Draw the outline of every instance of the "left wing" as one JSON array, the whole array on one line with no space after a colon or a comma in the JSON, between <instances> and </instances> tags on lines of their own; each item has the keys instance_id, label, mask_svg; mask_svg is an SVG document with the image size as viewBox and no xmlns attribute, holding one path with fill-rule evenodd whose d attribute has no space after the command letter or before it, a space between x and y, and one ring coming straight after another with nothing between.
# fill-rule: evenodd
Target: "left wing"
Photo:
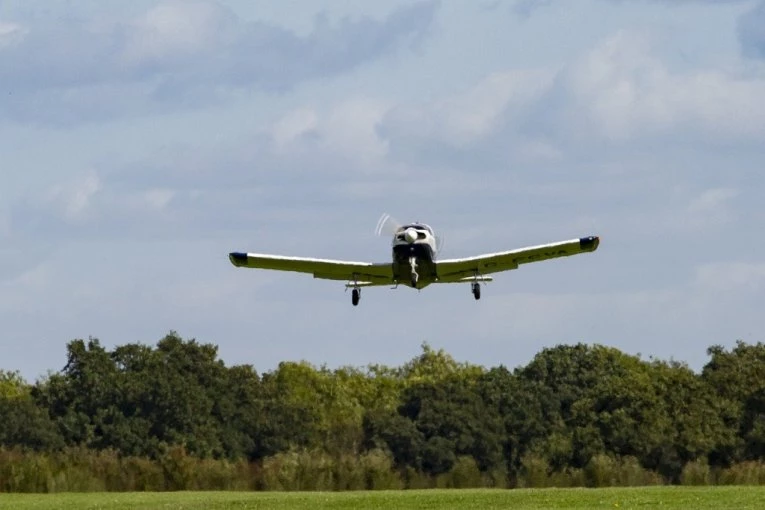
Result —
<instances>
[{"instance_id":1,"label":"left wing","mask_svg":"<svg viewBox=\"0 0 765 510\"><path fill-rule=\"evenodd\" d=\"M393 283L393 269L391 263L370 263L299 257L292 257L263 254L234 252L229 254L229 258L233 266L310 273L315 278L335 280L346 280L356 282L360 286L381 285Z\"/></svg>"},{"instance_id":2,"label":"left wing","mask_svg":"<svg viewBox=\"0 0 765 510\"><path fill-rule=\"evenodd\" d=\"M590 236L578 239L530 247L509 251L482 255L466 258L436 261L436 270L438 277L438 282L447 283L470 281L474 277L497 272L516 269L521 264L540 261L594 251L599 247L599 236Z\"/></svg>"}]
</instances>

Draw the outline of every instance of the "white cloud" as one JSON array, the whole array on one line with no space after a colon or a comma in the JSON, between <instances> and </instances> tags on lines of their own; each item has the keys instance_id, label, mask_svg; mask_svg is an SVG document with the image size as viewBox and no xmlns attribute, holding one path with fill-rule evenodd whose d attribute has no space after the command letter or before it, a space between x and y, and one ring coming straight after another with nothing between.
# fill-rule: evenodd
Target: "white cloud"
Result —
<instances>
[{"instance_id":1,"label":"white cloud","mask_svg":"<svg viewBox=\"0 0 765 510\"><path fill-rule=\"evenodd\" d=\"M17 286L24 289L37 291L42 290L49 285L51 278L51 271L47 264L42 264L20 274L14 281L9 284L12 286Z\"/></svg>"},{"instance_id":2,"label":"white cloud","mask_svg":"<svg viewBox=\"0 0 765 510\"><path fill-rule=\"evenodd\" d=\"M323 142L328 152L341 153L351 158L356 162L368 165L377 161L384 157L387 152L387 141L381 139L378 134L376 128L388 108L383 104L368 99L352 99L341 103L330 111L323 125Z\"/></svg>"},{"instance_id":3,"label":"white cloud","mask_svg":"<svg viewBox=\"0 0 765 510\"><path fill-rule=\"evenodd\" d=\"M683 212L679 217L679 222L678 226L685 229L689 229L693 231L714 229L729 223L734 220L735 216L734 210L730 206L730 202L739 195L739 191L731 188L715 188L704 191L698 196L692 199Z\"/></svg>"},{"instance_id":4,"label":"white cloud","mask_svg":"<svg viewBox=\"0 0 765 510\"><path fill-rule=\"evenodd\" d=\"M140 19L135 22L124 52L124 57L128 62L141 64L145 61L153 62L164 58L205 54L225 43L225 39L233 36L232 31L238 30L235 17L232 13L219 5L208 1L190 0L169 0L160 3L147 11Z\"/></svg>"},{"instance_id":5,"label":"white cloud","mask_svg":"<svg viewBox=\"0 0 765 510\"><path fill-rule=\"evenodd\" d=\"M578 129L590 122L603 138L616 141L645 137L665 136L678 129L691 131L714 140L745 136L752 139L765 135L765 103L759 99L765 95L765 80L756 78L745 79L726 71L704 69L682 73L670 71L662 61L654 55L651 41L645 34L623 31L614 36L563 72L564 85L573 103L568 119Z\"/></svg>"},{"instance_id":6,"label":"white cloud","mask_svg":"<svg viewBox=\"0 0 765 510\"><path fill-rule=\"evenodd\" d=\"M431 138L450 143L458 147L467 146L479 139L487 136L499 127L499 122L513 116L516 109L521 108L528 103L538 101L541 94L551 86L552 73L538 70L509 70L491 74L464 93L432 102L421 107L414 105L401 105L391 112L386 120L386 126L402 137Z\"/></svg>"},{"instance_id":7,"label":"white cloud","mask_svg":"<svg viewBox=\"0 0 765 510\"><path fill-rule=\"evenodd\" d=\"M421 39L431 24L438 6L437 2L425 1L399 7L382 20L366 17L344 18L335 23L319 16L309 34L302 36L281 27L261 22L245 22L228 9L208 0L164 0L134 20L110 22L90 20L35 18L27 36L10 46L1 41L17 39L18 27L5 23L0 34L0 83L14 96L0 116L19 121L71 123L112 118L116 116L203 106L235 96L235 92L256 89L271 92L284 92L303 82L350 72L362 64L396 52ZM124 100L102 103L96 99L103 92L121 92Z\"/></svg>"},{"instance_id":8,"label":"white cloud","mask_svg":"<svg viewBox=\"0 0 765 510\"><path fill-rule=\"evenodd\" d=\"M144 202L154 209L160 210L165 208L175 196L176 194L175 190L161 189L151 189L143 193Z\"/></svg>"},{"instance_id":9,"label":"white cloud","mask_svg":"<svg viewBox=\"0 0 765 510\"><path fill-rule=\"evenodd\" d=\"M396 144L412 146L412 140L437 142L459 150L469 148L489 154L504 151L497 158L555 159L565 157L565 149L590 151L606 142L618 145L638 141L666 144L690 139L724 144L760 141L765 134L765 78L719 69L672 70L656 55L653 39L646 33L621 30L578 59L556 70L509 70L492 74L466 93L427 104L423 107L403 105L392 111L385 120L383 133ZM428 146L421 143L419 150L426 150Z\"/></svg>"},{"instance_id":10,"label":"white cloud","mask_svg":"<svg viewBox=\"0 0 765 510\"><path fill-rule=\"evenodd\" d=\"M739 193L737 190L729 188L718 188L705 191L700 196L693 200L688 207L688 211L693 214L704 214L709 213L716 214L727 202L736 197Z\"/></svg>"},{"instance_id":11,"label":"white cloud","mask_svg":"<svg viewBox=\"0 0 765 510\"><path fill-rule=\"evenodd\" d=\"M277 150L284 150L299 137L307 134L314 133L318 125L318 116L315 110L308 108L303 108L291 111L275 122L271 130L273 140Z\"/></svg>"},{"instance_id":12,"label":"white cloud","mask_svg":"<svg viewBox=\"0 0 765 510\"><path fill-rule=\"evenodd\" d=\"M48 202L55 204L67 220L74 221L83 217L91 203L93 197L101 188L101 181L96 173L92 172L85 176L68 183L54 186L48 191L47 196Z\"/></svg>"},{"instance_id":13,"label":"white cloud","mask_svg":"<svg viewBox=\"0 0 765 510\"><path fill-rule=\"evenodd\" d=\"M17 24L0 21L0 49L14 45L19 44L29 31L20 25Z\"/></svg>"},{"instance_id":14,"label":"white cloud","mask_svg":"<svg viewBox=\"0 0 765 510\"><path fill-rule=\"evenodd\" d=\"M301 108L290 111L271 125L267 130L273 150L282 154L292 153L296 152L329 155L346 159L354 165L361 165L363 169L381 161L387 153L387 141L381 138L376 128L389 108L384 102L362 97L356 97L339 101L325 106L322 111L312 108Z\"/></svg>"}]
</instances>

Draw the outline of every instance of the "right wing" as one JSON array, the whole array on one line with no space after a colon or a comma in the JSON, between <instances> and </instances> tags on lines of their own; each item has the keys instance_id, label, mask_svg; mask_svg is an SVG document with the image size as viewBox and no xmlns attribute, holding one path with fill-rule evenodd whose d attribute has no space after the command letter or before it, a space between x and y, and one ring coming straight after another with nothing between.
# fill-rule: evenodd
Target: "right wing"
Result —
<instances>
[{"instance_id":1,"label":"right wing","mask_svg":"<svg viewBox=\"0 0 765 510\"><path fill-rule=\"evenodd\" d=\"M234 252L229 254L229 258L233 266L298 272L312 274L314 278L337 280L346 280L350 282L355 282L360 286L383 285L393 283L393 269L391 263L373 263L286 256L251 253Z\"/></svg>"},{"instance_id":2,"label":"right wing","mask_svg":"<svg viewBox=\"0 0 765 510\"><path fill-rule=\"evenodd\" d=\"M440 260L436 262L436 269L438 276L438 282L447 283L471 281L476 277L497 272L516 269L521 264L540 261L594 251L598 248L599 239L596 235L572 240L518 249L510 251L488 254L459 259Z\"/></svg>"}]
</instances>

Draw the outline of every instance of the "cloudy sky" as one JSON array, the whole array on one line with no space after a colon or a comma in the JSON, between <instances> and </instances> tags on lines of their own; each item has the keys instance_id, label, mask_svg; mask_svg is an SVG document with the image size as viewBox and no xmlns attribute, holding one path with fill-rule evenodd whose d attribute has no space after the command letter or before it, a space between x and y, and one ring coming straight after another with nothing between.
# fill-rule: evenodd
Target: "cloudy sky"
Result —
<instances>
[{"instance_id":1,"label":"cloudy sky","mask_svg":"<svg viewBox=\"0 0 765 510\"><path fill-rule=\"evenodd\" d=\"M129 342L154 343L169 331L217 345L226 364L252 363L259 371L272 370L282 359L330 365L402 364L417 354L423 341L460 359L489 366L525 364L540 349L560 343L596 342L644 356L686 361L695 369L705 364L708 345L765 340L765 206L765 1L521 0L360 2L356 1L138 0L131 2L5 0L0 11L0 369L19 370L29 381L64 366L67 341L94 336L110 347ZM307 275L233 268L226 255L233 250L373 261L390 260L390 240L373 235L378 217L386 211L399 219L429 222L445 239L443 257L459 257L596 234L603 240L597 253L531 265L497 276L475 303L467 285L364 290L360 306L353 308L341 282L314 280Z\"/></svg>"}]
</instances>

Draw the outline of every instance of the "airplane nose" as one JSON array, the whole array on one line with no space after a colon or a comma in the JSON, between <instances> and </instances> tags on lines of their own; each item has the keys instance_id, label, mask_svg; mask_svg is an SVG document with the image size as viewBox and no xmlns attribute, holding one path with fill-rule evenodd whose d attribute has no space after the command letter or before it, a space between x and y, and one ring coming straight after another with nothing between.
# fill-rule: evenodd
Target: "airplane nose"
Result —
<instances>
[{"instance_id":1,"label":"airplane nose","mask_svg":"<svg viewBox=\"0 0 765 510\"><path fill-rule=\"evenodd\" d=\"M417 231L411 228L406 230L404 234L405 238L408 243L413 243L418 237Z\"/></svg>"}]
</instances>

